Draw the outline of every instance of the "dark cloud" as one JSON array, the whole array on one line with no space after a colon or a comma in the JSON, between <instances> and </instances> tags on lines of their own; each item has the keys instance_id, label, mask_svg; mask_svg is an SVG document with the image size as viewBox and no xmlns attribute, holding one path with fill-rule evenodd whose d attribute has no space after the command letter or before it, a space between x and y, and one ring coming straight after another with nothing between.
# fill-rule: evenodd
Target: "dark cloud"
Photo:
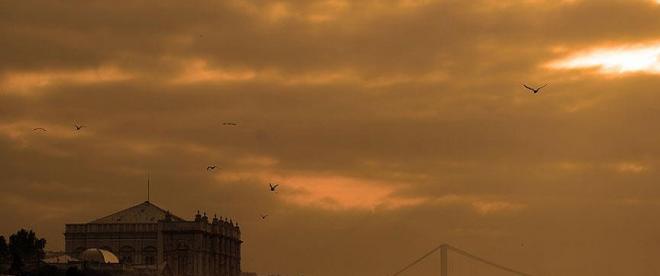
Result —
<instances>
[{"instance_id":1,"label":"dark cloud","mask_svg":"<svg viewBox=\"0 0 660 276\"><path fill-rule=\"evenodd\" d=\"M649 1L536 1L359 1L200 1L186 4L164 1L116 5L100 2L17 1L0 3L0 141L0 214L7 223L0 224L0 233L6 234L20 227L32 227L49 240L49 249L63 248L63 224L88 221L145 200L146 173L151 175L153 201L185 218L200 210L239 220L245 240L243 268L247 270L310 275L381 275L391 273L439 243L448 242L536 275L654 275L659 269L651 257L660 254L654 236L660 225L654 222L660 191L656 186L659 147L653 119L657 114L657 74L602 75L596 69L554 70L545 64L585 48L653 41L658 38L658 5ZM549 81L550 85L538 95L529 94L520 84L540 85ZM268 181L283 183L281 192L274 196L266 191ZM415 275L437 274L437 267L427 263ZM222 168L211 174L204 169L211 163ZM74 122L89 126L78 133L73 131ZM456 258L456 271L470 266ZM271 215L265 223L257 218L264 211ZM238 127L222 127L225 121L238 122ZM31 132L34 127L48 128L48 132Z\"/></svg>"}]
</instances>

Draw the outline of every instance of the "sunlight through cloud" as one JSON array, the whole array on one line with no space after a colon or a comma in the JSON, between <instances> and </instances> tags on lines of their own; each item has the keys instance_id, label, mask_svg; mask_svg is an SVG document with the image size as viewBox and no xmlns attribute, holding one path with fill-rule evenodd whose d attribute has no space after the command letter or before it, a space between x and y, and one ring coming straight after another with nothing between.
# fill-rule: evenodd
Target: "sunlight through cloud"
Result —
<instances>
[{"instance_id":1,"label":"sunlight through cloud","mask_svg":"<svg viewBox=\"0 0 660 276\"><path fill-rule=\"evenodd\" d=\"M318 207L323 209L334 210L339 210L360 209L364 210L385 209L396 209L404 207L418 205L424 202L424 198L411 198L401 197L394 194L400 184L387 183L347 177L333 176L295 176L285 180L289 186L293 187L297 192L285 196L286 200L297 205ZM310 188L310 183L314 183L312 188Z\"/></svg>"},{"instance_id":2,"label":"sunlight through cloud","mask_svg":"<svg viewBox=\"0 0 660 276\"><path fill-rule=\"evenodd\" d=\"M653 43L655 44L638 45L604 48L585 51L551 63L547 66L553 69L567 69L596 68L600 73L607 74L619 74L640 72L645 73L660 74L660 43Z\"/></svg>"},{"instance_id":3,"label":"sunlight through cloud","mask_svg":"<svg viewBox=\"0 0 660 276\"><path fill-rule=\"evenodd\" d=\"M615 164L611 167L617 171L621 173L629 173L638 174L648 170L648 167L647 167L642 164L631 162L620 162L622 163Z\"/></svg>"}]
</instances>

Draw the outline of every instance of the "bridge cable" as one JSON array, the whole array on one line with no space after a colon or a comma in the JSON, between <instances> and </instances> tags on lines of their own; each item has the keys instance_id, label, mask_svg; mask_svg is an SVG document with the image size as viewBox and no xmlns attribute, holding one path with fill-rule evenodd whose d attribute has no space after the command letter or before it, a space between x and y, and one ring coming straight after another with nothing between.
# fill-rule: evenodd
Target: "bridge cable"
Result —
<instances>
[{"instance_id":1,"label":"bridge cable","mask_svg":"<svg viewBox=\"0 0 660 276\"><path fill-rule=\"evenodd\" d=\"M469 253L463 250L457 248L450 245L447 245L448 249L449 249L455 252L464 256L483 263L509 272L523 276L532 276L529 274L525 273L494 263L489 261L482 258Z\"/></svg>"},{"instance_id":2,"label":"bridge cable","mask_svg":"<svg viewBox=\"0 0 660 276\"><path fill-rule=\"evenodd\" d=\"M421 257L411 263L397 272L392 275L395 276L399 275L420 262L443 247L448 246L447 244L443 244L433 249Z\"/></svg>"}]
</instances>

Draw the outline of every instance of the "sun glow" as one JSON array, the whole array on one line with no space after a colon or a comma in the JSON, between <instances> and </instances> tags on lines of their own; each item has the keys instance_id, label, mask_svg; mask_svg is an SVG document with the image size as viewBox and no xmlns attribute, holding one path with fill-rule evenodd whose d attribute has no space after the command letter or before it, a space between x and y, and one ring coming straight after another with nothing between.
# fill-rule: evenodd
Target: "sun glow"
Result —
<instances>
[{"instance_id":1,"label":"sun glow","mask_svg":"<svg viewBox=\"0 0 660 276\"><path fill-rule=\"evenodd\" d=\"M16 72L7 72L4 76L0 76L0 88L22 93L31 92L37 89L59 84L87 84L94 83L111 82L129 80L136 76L120 68L112 66L104 66L100 67L80 70L54 70L38 71Z\"/></svg>"},{"instance_id":2,"label":"sun glow","mask_svg":"<svg viewBox=\"0 0 660 276\"><path fill-rule=\"evenodd\" d=\"M602 48L585 51L572 55L567 58L549 63L548 67L555 69L567 69L596 68L600 73L609 74L619 74L641 72L645 73L660 74L660 43L653 43L655 44L638 45L618 47Z\"/></svg>"}]
</instances>

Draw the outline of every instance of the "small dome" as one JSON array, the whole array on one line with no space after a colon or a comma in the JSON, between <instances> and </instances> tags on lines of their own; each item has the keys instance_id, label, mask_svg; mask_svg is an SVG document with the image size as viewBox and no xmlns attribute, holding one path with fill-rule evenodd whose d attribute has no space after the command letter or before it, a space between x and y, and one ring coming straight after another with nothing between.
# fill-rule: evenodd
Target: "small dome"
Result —
<instances>
[{"instance_id":1,"label":"small dome","mask_svg":"<svg viewBox=\"0 0 660 276\"><path fill-rule=\"evenodd\" d=\"M80 260L85 262L102 263L119 263L118 257L111 252L106 250L94 248L90 248L82 252L80 256Z\"/></svg>"}]
</instances>

